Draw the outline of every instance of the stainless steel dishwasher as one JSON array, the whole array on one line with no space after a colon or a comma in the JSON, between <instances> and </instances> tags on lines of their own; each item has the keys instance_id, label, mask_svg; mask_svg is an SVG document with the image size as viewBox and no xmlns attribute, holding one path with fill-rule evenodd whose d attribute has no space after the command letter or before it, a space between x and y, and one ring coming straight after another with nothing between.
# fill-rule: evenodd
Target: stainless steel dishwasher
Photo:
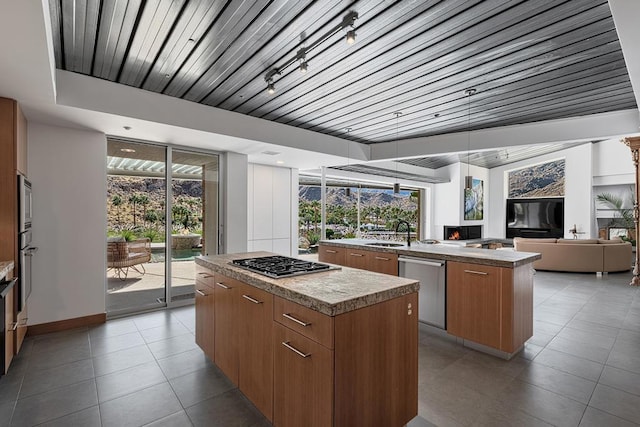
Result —
<instances>
[{"instance_id":1,"label":"stainless steel dishwasher","mask_svg":"<svg viewBox=\"0 0 640 427\"><path fill-rule=\"evenodd\" d=\"M446 261L414 257L401 256L398 258L399 266L399 276L420 281L418 319L422 322L442 329L446 329Z\"/></svg>"}]
</instances>

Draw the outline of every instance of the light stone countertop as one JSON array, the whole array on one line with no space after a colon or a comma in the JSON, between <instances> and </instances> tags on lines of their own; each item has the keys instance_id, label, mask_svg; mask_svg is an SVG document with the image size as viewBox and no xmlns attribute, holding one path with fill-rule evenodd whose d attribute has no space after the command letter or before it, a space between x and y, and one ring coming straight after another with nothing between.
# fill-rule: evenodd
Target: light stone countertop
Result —
<instances>
[{"instance_id":1,"label":"light stone countertop","mask_svg":"<svg viewBox=\"0 0 640 427\"><path fill-rule=\"evenodd\" d=\"M276 255L269 252L252 252L245 253L195 257L195 262L216 272L264 290L278 296L310 308L327 315L334 316L418 291L419 287L419 281L346 267L337 268L332 270L278 279L270 278L235 266L229 263L235 259L269 256Z\"/></svg>"},{"instance_id":2,"label":"light stone countertop","mask_svg":"<svg viewBox=\"0 0 640 427\"><path fill-rule=\"evenodd\" d=\"M6 277L9 272L14 268L14 262L12 261L0 261L0 280Z\"/></svg>"},{"instance_id":3,"label":"light stone countertop","mask_svg":"<svg viewBox=\"0 0 640 427\"><path fill-rule=\"evenodd\" d=\"M442 243L428 244L412 242L410 247L404 245L396 247L383 247L368 245L367 243L381 242L386 243L401 243L374 240L358 239L337 239L335 240L321 240L321 244L347 248L356 248L400 255L470 263L500 267L513 268L531 263L541 258L541 254L537 253L508 250L498 250L464 247L459 245Z\"/></svg>"}]
</instances>

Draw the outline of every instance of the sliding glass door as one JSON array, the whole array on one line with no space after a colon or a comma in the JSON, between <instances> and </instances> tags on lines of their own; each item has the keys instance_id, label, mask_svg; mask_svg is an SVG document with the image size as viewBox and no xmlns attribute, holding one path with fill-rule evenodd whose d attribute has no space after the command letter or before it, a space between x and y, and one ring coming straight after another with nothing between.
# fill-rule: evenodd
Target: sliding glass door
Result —
<instances>
[{"instance_id":1,"label":"sliding glass door","mask_svg":"<svg viewBox=\"0 0 640 427\"><path fill-rule=\"evenodd\" d=\"M165 146L109 139L107 143L108 158L107 193L108 226L107 235L107 311L110 316L176 305L189 304L194 300L195 256L202 254L216 254L218 250L218 186L219 156L215 154L192 152Z\"/></svg>"}]
</instances>

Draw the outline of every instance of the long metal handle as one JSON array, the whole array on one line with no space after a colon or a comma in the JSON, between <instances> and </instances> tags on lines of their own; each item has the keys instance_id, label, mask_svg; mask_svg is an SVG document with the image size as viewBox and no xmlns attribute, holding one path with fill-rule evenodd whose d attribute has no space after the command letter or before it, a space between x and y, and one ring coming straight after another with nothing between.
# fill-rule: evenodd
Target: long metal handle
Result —
<instances>
[{"instance_id":1,"label":"long metal handle","mask_svg":"<svg viewBox=\"0 0 640 427\"><path fill-rule=\"evenodd\" d=\"M289 342L282 342L282 345L294 352L300 356L304 358L311 356L311 352L307 354L300 351L294 347L289 344Z\"/></svg>"},{"instance_id":2,"label":"long metal handle","mask_svg":"<svg viewBox=\"0 0 640 427\"><path fill-rule=\"evenodd\" d=\"M311 325L311 323L309 323L299 320L287 313L283 313L283 317L284 317L302 326L306 327Z\"/></svg>"},{"instance_id":3,"label":"long metal handle","mask_svg":"<svg viewBox=\"0 0 640 427\"><path fill-rule=\"evenodd\" d=\"M430 266L437 267L441 267L445 265L445 262L432 261L420 260L408 258L398 258L398 261L401 262L413 264L417 264Z\"/></svg>"},{"instance_id":4,"label":"long metal handle","mask_svg":"<svg viewBox=\"0 0 640 427\"><path fill-rule=\"evenodd\" d=\"M350 252L350 256L354 256L361 257L365 256L363 254L351 253Z\"/></svg>"},{"instance_id":5,"label":"long metal handle","mask_svg":"<svg viewBox=\"0 0 640 427\"><path fill-rule=\"evenodd\" d=\"M487 272L483 272L471 270L464 270L465 273L467 273L479 275L488 275L488 273Z\"/></svg>"},{"instance_id":6,"label":"long metal handle","mask_svg":"<svg viewBox=\"0 0 640 427\"><path fill-rule=\"evenodd\" d=\"M15 322L11 330L14 331L16 331L19 325L18 322Z\"/></svg>"},{"instance_id":7,"label":"long metal handle","mask_svg":"<svg viewBox=\"0 0 640 427\"><path fill-rule=\"evenodd\" d=\"M264 302L255 299L247 295L243 294L242 297L246 299L255 304L261 304Z\"/></svg>"},{"instance_id":8,"label":"long metal handle","mask_svg":"<svg viewBox=\"0 0 640 427\"><path fill-rule=\"evenodd\" d=\"M204 296L205 297L209 295L207 294L206 294L203 292L197 289L196 288L195 292L202 296Z\"/></svg>"},{"instance_id":9,"label":"long metal handle","mask_svg":"<svg viewBox=\"0 0 640 427\"><path fill-rule=\"evenodd\" d=\"M38 248L36 247L29 247L22 250L24 251L26 256L31 256L38 251Z\"/></svg>"},{"instance_id":10,"label":"long metal handle","mask_svg":"<svg viewBox=\"0 0 640 427\"><path fill-rule=\"evenodd\" d=\"M333 253L334 254L338 252L334 250L332 250L326 249L325 251L329 253Z\"/></svg>"},{"instance_id":11,"label":"long metal handle","mask_svg":"<svg viewBox=\"0 0 640 427\"><path fill-rule=\"evenodd\" d=\"M220 282L216 282L216 286L217 285L222 288L228 290L232 288L230 287L229 287Z\"/></svg>"},{"instance_id":12,"label":"long metal handle","mask_svg":"<svg viewBox=\"0 0 640 427\"><path fill-rule=\"evenodd\" d=\"M375 259L378 260L389 261L390 259L390 258L375 256Z\"/></svg>"}]
</instances>

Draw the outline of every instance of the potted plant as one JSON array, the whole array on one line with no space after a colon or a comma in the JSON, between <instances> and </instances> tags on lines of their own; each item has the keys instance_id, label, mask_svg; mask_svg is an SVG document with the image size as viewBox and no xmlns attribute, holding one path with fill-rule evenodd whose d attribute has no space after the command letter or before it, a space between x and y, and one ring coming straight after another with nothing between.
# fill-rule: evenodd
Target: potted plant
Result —
<instances>
[{"instance_id":1,"label":"potted plant","mask_svg":"<svg viewBox=\"0 0 640 427\"><path fill-rule=\"evenodd\" d=\"M626 236L621 236L622 240L630 241L634 247L636 243L635 239L636 233L633 212L633 208L624 208L624 201L621 196L611 193L601 193L596 196L597 201L606 206L613 211L614 216L607 225L610 228L623 228L627 229ZM632 207L635 203L633 191L631 191L629 197L630 204Z\"/></svg>"}]
</instances>

